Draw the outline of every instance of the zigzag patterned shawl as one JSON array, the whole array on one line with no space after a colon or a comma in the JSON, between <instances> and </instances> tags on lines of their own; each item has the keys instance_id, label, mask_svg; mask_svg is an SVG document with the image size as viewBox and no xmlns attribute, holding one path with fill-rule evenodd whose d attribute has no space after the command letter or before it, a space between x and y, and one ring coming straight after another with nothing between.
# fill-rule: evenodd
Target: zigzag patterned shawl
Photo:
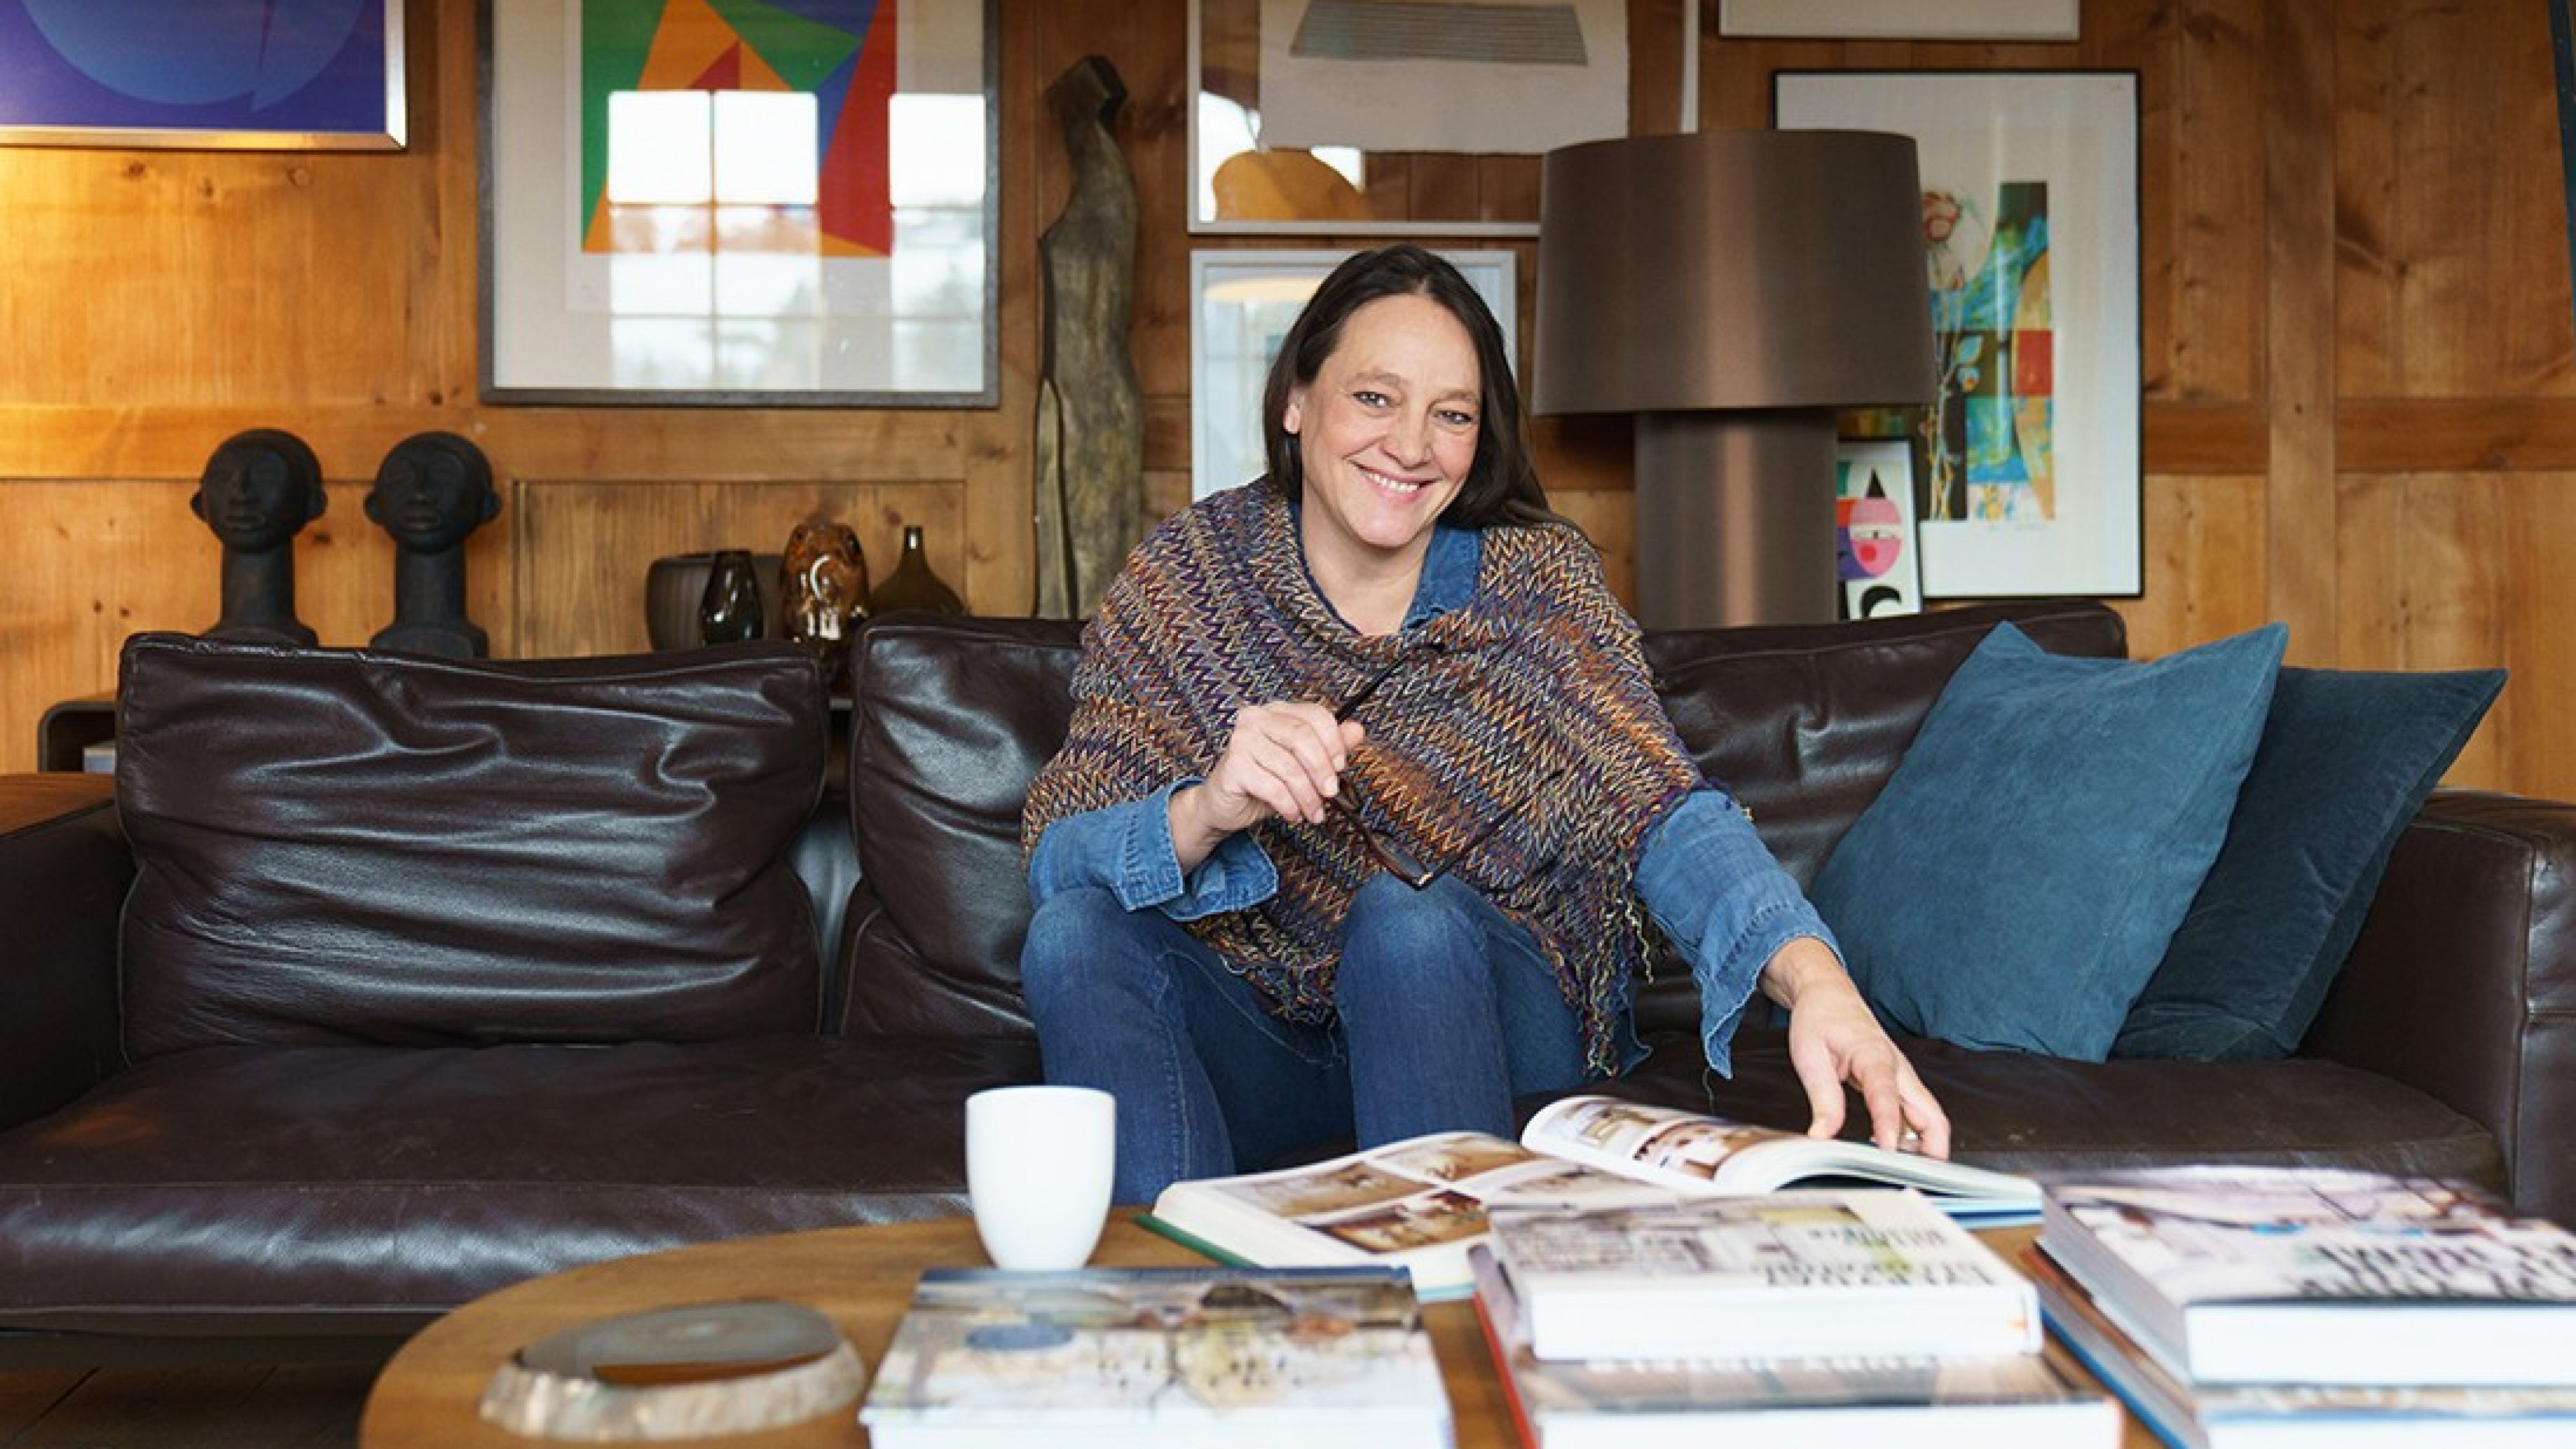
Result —
<instances>
[{"instance_id":1,"label":"zigzag patterned shawl","mask_svg":"<svg viewBox=\"0 0 2576 1449\"><path fill-rule=\"evenodd\" d=\"M1308 578L1287 499L1263 482L1214 495L1167 522L1135 550L1086 632L1069 741L1032 784L1022 824L1025 846L1057 819L1147 796L1178 777L1205 777L1219 760L1240 706L1295 698L1337 705L1398 651L1413 651L1354 714L1369 734L1350 766L1374 827L1429 866L1444 866L1534 932L1579 1018L1595 1070L1613 1070L1614 1033L1629 974L1644 967L1648 942L1632 886L1643 832L1699 780L1651 688L1634 625L1607 590L1596 551L1573 528L1554 524L1487 528L1473 602L1396 636L1362 637L1336 616ZM1280 873L1280 891L1258 907L1187 923L1287 1018L1329 1024L1341 925L1355 890L1378 868L1359 828L1337 810L1318 826L1266 820L1253 831Z\"/></svg>"}]
</instances>

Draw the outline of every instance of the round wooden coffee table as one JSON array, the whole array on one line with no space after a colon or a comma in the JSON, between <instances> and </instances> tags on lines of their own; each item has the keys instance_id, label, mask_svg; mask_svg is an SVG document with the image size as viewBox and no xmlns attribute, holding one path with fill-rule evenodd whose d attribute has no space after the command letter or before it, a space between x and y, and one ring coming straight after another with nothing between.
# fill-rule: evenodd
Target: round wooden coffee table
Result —
<instances>
[{"instance_id":1,"label":"round wooden coffee table","mask_svg":"<svg viewBox=\"0 0 2576 1449\"><path fill-rule=\"evenodd\" d=\"M695 1302L767 1296L809 1304L833 1318L870 1370L881 1360L920 1272L927 1267L979 1267L987 1264L970 1219L959 1217L924 1222L845 1228L707 1244L585 1266L500 1290L448 1314L412 1339L391 1359L369 1395L360 1425L360 1449L523 1449L538 1443L484 1422L476 1408L492 1371L525 1344L594 1319ZM1452 1405L1457 1449L1514 1449L1520 1442L1471 1304L1451 1300L1424 1308ZM1204 1265L1204 1257L1135 1225L1131 1213L1119 1212L1108 1226L1093 1262L1107 1266ZM860 1445L868 1440L851 1411L832 1413L791 1428L708 1441L734 1449L778 1449ZM2123 1449L2152 1449L2153 1436L2132 1419ZM2029 1237L2026 1230L1996 1244L2008 1252Z\"/></svg>"},{"instance_id":2,"label":"round wooden coffee table","mask_svg":"<svg viewBox=\"0 0 2576 1449\"><path fill-rule=\"evenodd\" d=\"M881 1360L921 1269L987 1265L970 1219L961 1217L924 1222L846 1228L708 1244L590 1265L502 1289L449 1314L413 1338L391 1359L368 1397L360 1427L361 1449L523 1449L536 1442L484 1422L476 1409L492 1370L527 1343L590 1320L676 1304L768 1296L809 1304L833 1318L870 1370ZM1457 1422L1458 1449L1508 1449L1517 1441L1471 1308L1455 1301L1427 1309ZM1093 1262L1110 1266L1205 1265L1200 1255L1134 1225L1123 1211L1108 1226ZM855 1445L867 1442L853 1411L834 1413L788 1429L711 1441L747 1449Z\"/></svg>"}]
</instances>

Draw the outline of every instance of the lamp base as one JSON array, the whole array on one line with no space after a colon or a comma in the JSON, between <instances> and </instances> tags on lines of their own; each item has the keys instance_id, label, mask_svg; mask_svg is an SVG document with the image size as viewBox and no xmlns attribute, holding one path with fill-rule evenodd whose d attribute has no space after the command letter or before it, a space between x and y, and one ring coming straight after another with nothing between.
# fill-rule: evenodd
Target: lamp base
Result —
<instances>
[{"instance_id":1,"label":"lamp base","mask_svg":"<svg viewBox=\"0 0 2576 1449\"><path fill-rule=\"evenodd\" d=\"M1638 621L1655 629L1833 621L1837 615L1837 553L1834 486L1835 414L1823 408L1643 413L1635 419L1635 554Z\"/></svg>"}]
</instances>

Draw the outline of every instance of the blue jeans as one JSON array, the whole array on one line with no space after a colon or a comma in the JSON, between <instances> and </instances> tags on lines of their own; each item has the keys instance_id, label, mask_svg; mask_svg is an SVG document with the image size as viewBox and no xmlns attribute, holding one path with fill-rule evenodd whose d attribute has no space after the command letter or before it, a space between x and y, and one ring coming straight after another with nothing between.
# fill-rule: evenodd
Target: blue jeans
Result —
<instances>
[{"instance_id":1,"label":"blue jeans","mask_svg":"<svg viewBox=\"0 0 2576 1449\"><path fill-rule=\"evenodd\" d=\"M1532 935L1470 889L1445 876L1419 891L1381 875L1358 890L1345 922L1331 1027L1306 1026L1273 1017L1223 959L1158 909L1127 910L1105 887L1077 887L1049 896L1035 912L1022 956L1023 985L1039 1035L1049 1081L1107 1089L1118 1103L1115 1193L1120 1202L1149 1203L1170 1181L1232 1174L1350 1134L1366 1147L1440 1129L1512 1133L1514 1096L1579 1084L1587 1075L1580 1028Z\"/></svg>"}]
</instances>

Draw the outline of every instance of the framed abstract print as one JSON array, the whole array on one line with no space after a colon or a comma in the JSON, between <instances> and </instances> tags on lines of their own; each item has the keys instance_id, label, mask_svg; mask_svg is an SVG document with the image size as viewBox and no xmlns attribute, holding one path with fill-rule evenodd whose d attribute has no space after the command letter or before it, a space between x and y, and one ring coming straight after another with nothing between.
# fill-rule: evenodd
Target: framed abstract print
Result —
<instances>
[{"instance_id":1,"label":"framed abstract print","mask_svg":"<svg viewBox=\"0 0 2576 1449\"><path fill-rule=\"evenodd\" d=\"M483 33L483 397L497 403L678 405L974 407L997 402L998 98L993 0L813 0L793 6L640 5L629 0L485 0Z\"/></svg>"},{"instance_id":2,"label":"framed abstract print","mask_svg":"<svg viewBox=\"0 0 2576 1449\"><path fill-rule=\"evenodd\" d=\"M1778 127L1879 130L1914 136L1919 146L1928 304L1932 314L1939 391L1933 406L1899 415L1895 427L1911 442L1924 596L1934 598L2033 595L2137 596L2141 588L2141 357L2136 75L2124 72L1784 72L1775 77L1774 114Z\"/></svg>"}]
</instances>

